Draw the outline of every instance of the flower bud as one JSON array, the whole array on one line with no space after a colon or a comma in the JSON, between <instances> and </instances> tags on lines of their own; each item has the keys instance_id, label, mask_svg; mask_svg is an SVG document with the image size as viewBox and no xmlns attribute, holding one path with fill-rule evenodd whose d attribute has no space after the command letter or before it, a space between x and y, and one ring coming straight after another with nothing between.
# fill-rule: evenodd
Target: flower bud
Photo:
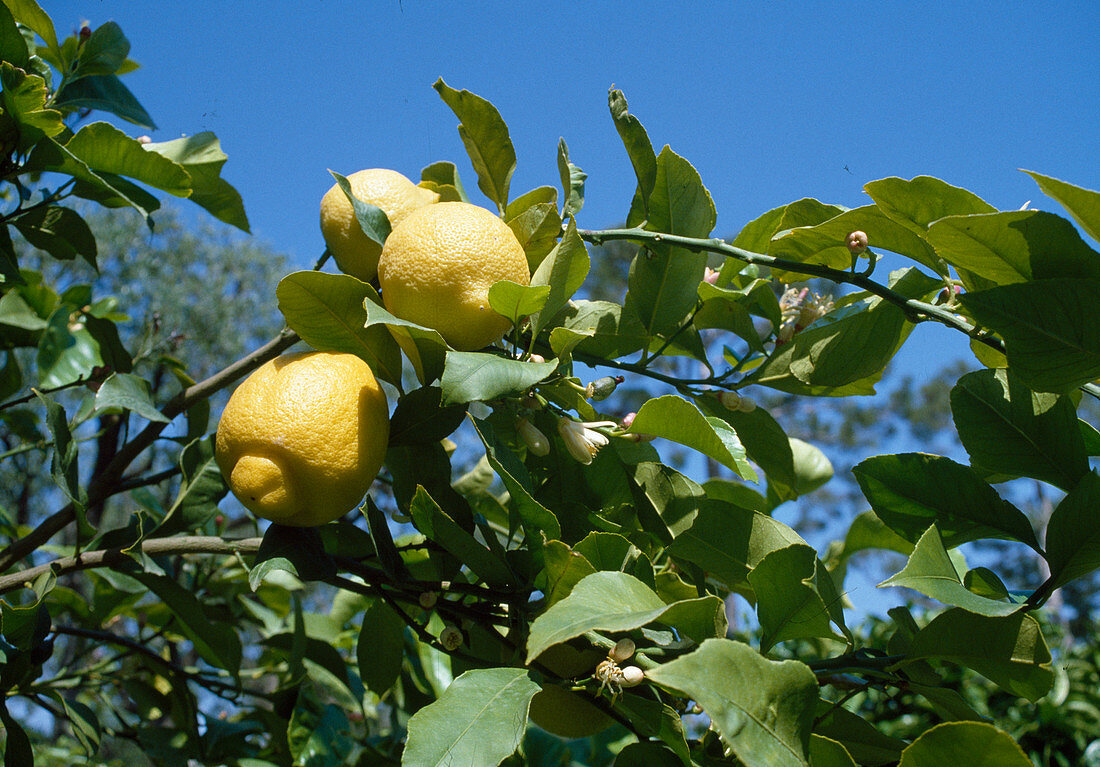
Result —
<instances>
[{"instance_id":1,"label":"flower bud","mask_svg":"<svg viewBox=\"0 0 1100 767\"><path fill-rule=\"evenodd\" d=\"M537 456L546 456L550 451L550 446L549 441L545 434L525 418L519 418L516 423L516 430L524 442L531 453Z\"/></svg>"},{"instance_id":2,"label":"flower bud","mask_svg":"<svg viewBox=\"0 0 1100 767\"><path fill-rule=\"evenodd\" d=\"M448 651L453 651L462 646L464 640L461 631L453 625L446 625L439 635L439 640L442 646Z\"/></svg>"},{"instance_id":3,"label":"flower bud","mask_svg":"<svg viewBox=\"0 0 1100 767\"><path fill-rule=\"evenodd\" d=\"M432 591L421 592L418 600L421 607L426 610L431 610L436 605L438 598L438 592Z\"/></svg>"},{"instance_id":4,"label":"flower bud","mask_svg":"<svg viewBox=\"0 0 1100 767\"><path fill-rule=\"evenodd\" d=\"M709 267L705 267L703 281L714 286L717 282L720 272Z\"/></svg>"},{"instance_id":5,"label":"flower bud","mask_svg":"<svg viewBox=\"0 0 1100 767\"><path fill-rule=\"evenodd\" d=\"M640 668L636 666L626 666L621 669L622 676L621 687L633 687L639 685L644 679L644 671Z\"/></svg>"},{"instance_id":6,"label":"flower bud","mask_svg":"<svg viewBox=\"0 0 1100 767\"><path fill-rule=\"evenodd\" d=\"M528 359L529 362L542 363L546 362L546 360L543 356L536 353L532 353Z\"/></svg>"},{"instance_id":7,"label":"flower bud","mask_svg":"<svg viewBox=\"0 0 1100 767\"><path fill-rule=\"evenodd\" d=\"M867 250L869 240L867 234L862 231L858 230L852 232L847 236L846 245L852 255L857 255L861 254Z\"/></svg>"},{"instance_id":8,"label":"flower bud","mask_svg":"<svg viewBox=\"0 0 1100 767\"><path fill-rule=\"evenodd\" d=\"M591 464L595 456L601 448L609 443L608 437L600 432L596 431L591 427L613 427L618 425L611 421L591 422L580 422L564 417L558 420L558 430L570 455L579 462L586 465Z\"/></svg>"},{"instance_id":9,"label":"flower bud","mask_svg":"<svg viewBox=\"0 0 1100 767\"><path fill-rule=\"evenodd\" d=\"M624 416L621 420L621 425L624 430L629 430L633 422L637 415L637 412L630 412Z\"/></svg>"},{"instance_id":10,"label":"flower bud","mask_svg":"<svg viewBox=\"0 0 1100 767\"><path fill-rule=\"evenodd\" d=\"M636 647L634 641L629 638L624 638L619 640L609 652L608 657L617 663L621 663L629 659L634 655Z\"/></svg>"}]
</instances>

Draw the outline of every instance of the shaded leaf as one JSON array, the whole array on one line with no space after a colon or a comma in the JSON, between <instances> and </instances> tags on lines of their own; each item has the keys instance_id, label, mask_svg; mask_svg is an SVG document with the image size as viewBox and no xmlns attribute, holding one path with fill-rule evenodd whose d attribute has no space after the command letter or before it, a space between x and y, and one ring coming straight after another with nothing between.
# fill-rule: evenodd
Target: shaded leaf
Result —
<instances>
[{"instance_id":1,"label":"shaded leaf","mask_svg":"<svg viewBox=\"0 0 1100 767\"><path fill-rule=\"evenodd\" d=\"M542 362L524 362L487 353L448 351L440 385L444 404L449 405L460 403L491 400L504 395L520 392L539 382L555 371L558 361Z\"/></svg>"},{"instance_id":2,"label":"shaded leaf","mask_svg":"<svg viewBox=\"0 0 1100 767\"><path fill-rule=\"evenodd\" d=\"M1094 240L1100 242L1100 193L1080 187L1031 171L1023 170L1036 181L1044 193L1058 201L1090 237Z\"/></svg>"},{"instance_id":3,"label":"shaded leaf","mask_svg":"<svg viewBox=\"0 0 1100 767\"><path fill-rule=\"evenodd\" d=\"M488 584L494 586L501 586L512 582L512 576L506 564L447 515L423 488L419 486L409 508L415 527L455 557Z\"/></svg>"},{"instance_id":4,"label":"shaded leaf","mask_svg":"<svg viewBox=\"0 0 1100 767\"><path fill-rule=\"evenodd\" d=\"M54 102L54 106L76 109L82 108L106 111L136 125L153 130L158 129L150 116L126 86L121 82L117 76L112 74L88 76L70 83L57 93Z\"/></svg>"},{"instance_id":5,"label":"shaded leaf","mask_svg":"<svg viewBox=\"0 0 1100 767\"><path fill-rule=\"evenodd\" d=\"M100 386L95 398L95 410L100 410L116 408L132 411L137 416L153 422L167 423L171 420L163 415L153 401L149 383L141 377L126 373L112 373Z\"/></svg>"},{"instance_id":6,"label":"shaded leaf","mask_svg":"<svg viewBox=\"0 0 1100 767\"><path fill-rule=\"evenodd\" d=\"M428 444L438 442L453 433L465 418L466 409L464 405L441 406L442 389L426 386L412 391L400 398L390 419L389 446Z\"/></svg>"},{"instance_id":7,"label":"shaded leaf","mask_svg":"<svg viewBox=\"0 0 1100 767\"><path fill-rule=\"evenodd\" d=\"M349 181L346 177L329 169L329 173L333 176L353 210L358 224L365 235L380 246L384 244L391 230L391 224L384 210L373 204L362 200L355 196Z\"/></svg>"},{"instance_id":8,"label":"shaded leaf","mask_svg":"<svg viewBox=\"0 0 1100 767\"><path fill-rule=\"evenodd\" d=\"M221 170L228 158L221 149L219 141L213 132L205 131L194 135L164 142L154 142L143 146L144 150L158 153L184 167L190 176L192 189L189 199L213 215L219 220L234 226L246 232L250 230L242 199L237 190L220 176Z\"/></svg>"},{"instance_id":9,"label":"shaded leaf","mask_svg":"<svg viewBox=\"0 0 1100 767\"><path fill-rule=\"evenodd\" d=\"M578 235L575 221L570 219L561 240L546 257L532 276L531 282L532 286L549 286L546 302L532 319L532 335L537 336L568 305L570 300L584 282L590 267L590 259L585 245Z\"/></svg>"},{"instance_id":10,"label":"shaded leaf","mask_svg":"<svg viewBox=\"0 0 1100 767\"><path fill-rule=\"evenodd\" d=\"M321 538L316 528L286 526L273 523L266 530L249 575L249 584L254 592L259 588L265 575L275 570L284 570L293 574L303 581L322 580L336 573L336 567L331 557L326 554Z\"/></svg>"},{"instance_id":11,"label":"shaded leaf","mask_svg":"<svg viewBox=\"0 0 1100 767\"><path fill-rule=\"evenodd\" d=\"M757 475L748 462L745 450L733 429L724 421L716 417L704 415L696 405L676 395L665 395L647 401L638 411L629 431L668 439L695 450L713 459L743 478L756 482Z\"/></svg>"},{"instance_id":12,"label":"shaded leaf","mask_svg":"<svg viewBox=\"0 0 1100 767\"><path fill-rule=\"evenodd\" d=\"M378 696L382 696L393 687L400 675L404 650L405 621L384 601L379 598L364 613L356 647L356 653L359 673L364 685Z\"/></svg>"},{"instance_id":13,"label":"shaded leaf","mask_svg":"<svg viewBox=\"0 0 1100 767\"><path fill-rule=\"evenodd\" d=\"M831 616L825 601L826 595L819 592L814 582L817 575L818 562L815 551L806 544L794 544L767 553L748 574L747 579L756 597L757 613L761 628L761 652L765 653L777 643L791 639L818 637L841 639L840 635L831 627Z\"/></svg>"},{"instance_id":14,"label":"shaded leaf","mask_svg":"<svg viewBox=\"0 0 1100 767\"><path fill-rule=\"evenodd\" d=\"M898 767L940 767L952 764L964 764L968 767L1031 767L1032 763L1012 737L990 724L981 722L945 722L926 730L903 751Z\"/></svg>"},{"instance_id":15,"label":"shaded leaf","mask_svg":"<svg viewBox=\"0 0 1100 767\"><path fill-rule=\"evenodd\" d=\"M510 495L509 504L521 520L531 548L538 548L544 540L560 539L561 527L555 515L535 499L532 493L532 482L525 466L513 452L499 442L489 421L473 418L472 422L486 450L486 457L490 465L503 482Z\"/></svg>"},{"instance_id":16,"label":"shaded leaf","mask_svg":"<svg viewBox=\"0 0 1100 767\"><path fill-rule=\"evenodd\" d=\"M892 177L870 182L864 186L864 190L884 214L917 233L923 235L931 223L946 216L991 213L997 212L995 208L967 190L953 186L937 178L926 176L918 176L910 180Z\"/></svg>"},{"instance_id":17,"label":"shaded leaf","mask_svg":"<svg viewBox=\"0 0 1100 767\"><path fill-rule=\"evenodd\" d=\"M568 148L563 137L558 143L557 165L563 190L563 201L561 218L568 218L576 215L584 207L584 188L587 174L577 166L570 161Z\"/></svg>"},{"instance_id":18,"label":"shaded leaf","mask_svg":"<svg viewBox=\"0 0 1100 767\"><path fill-rule=\"evenodd\" d=\"M218 511L217 504L228 493L229 489L214 458L214 435L208 435L190 442L181 452L179 460L182 478L177 496L162 522L156 529L159 536L169 535L175 532L193 529L202 525Z\"/></svg>"},{"instance_id":19,"label":"shaded leaf","mask_svg":"<svg viewBox=\"0 0 1100 767\"><path fill-rule=\"evenodd\" d=\"M1057 587L1090 573L1100 566L1100 476L1094 471L1088 473L1061 501L1051 515L1046 532L1047 558L1051 573L1052 586Z\"/></svg>"},{"instance_id":20,"label":"shaded leaf","mask_svg":"<svg viewBox=\"0 0 1100 767\"><path fill-rule=\"evenodd\" d=\"M437 331L420 326L392 315L379 303L369 296L363 303L367 317L365 325L368 329L378 325L385 326L413 366L419 381L423 384L430 384L442 375L446 353L449 347Z\"/></svg>"}]
</instances>

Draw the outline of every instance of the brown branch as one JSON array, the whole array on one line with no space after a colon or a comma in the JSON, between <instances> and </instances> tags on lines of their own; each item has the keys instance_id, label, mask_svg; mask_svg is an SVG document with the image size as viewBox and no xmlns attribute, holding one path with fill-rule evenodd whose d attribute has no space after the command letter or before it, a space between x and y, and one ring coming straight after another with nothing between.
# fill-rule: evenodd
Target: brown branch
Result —
<instances>
[{"instance_id":1,"label":"brown branch","mask_svg":"<svg viewBox=\"0 0 1100 767\"><path fill-rule=\"evenodd\" d=\"M201 382L194 384L178 394L162 408L161 413L170 421L195 403L226 387L280 354L300 339L294 331L285 329L274 339ZM116 455L98 476L92 478L88 490L87 505L92 506L119 492L121 475L137 457L156 440L168 423L151 422L146 428L119 449ZM0 572L6 570L41 546L76 519L75 506L70 503L48 517L34 530L23 538L15 541L0 553Z\"/></svg>"},{"instance_id":2,"label":"brown branch","mask_svg":"<svg viewBox=\"0 0 1100 767\"><path fill-rule=\"evenodd\" d=\"M122 565L133 561L123 548L87 551L75 556L60 558L41 565L0 576L0 595L12 591L32 582L44 573L51 572L58 576L81 570ZM259 549L262 538L227 540L214 536L177 536L165 538L156 538L143 541L140 547L142 553L151 556L198 554L255 554Z\"/></svg>"}]
</instances>

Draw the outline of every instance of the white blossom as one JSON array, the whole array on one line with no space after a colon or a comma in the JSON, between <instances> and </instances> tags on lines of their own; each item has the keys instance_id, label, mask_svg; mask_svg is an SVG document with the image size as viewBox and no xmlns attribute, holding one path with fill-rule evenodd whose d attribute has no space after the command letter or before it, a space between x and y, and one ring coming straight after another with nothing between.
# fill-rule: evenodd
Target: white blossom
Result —
<instances>
[{"instance_id":1,"label":"white blossom","mask_svg":"<svg viewBox=\"0 0 1100 767\"><path fill-rule=\"evenodd\" d=\"M591 464L595 456L601 448L609 443L609 438L594 428L613 427L618 425L614 422L609 421L587 422L580 422L567 418L561 418L558 422L558 430L571 456L579 462L586 465Z\"/></svg>"}]
</instances>

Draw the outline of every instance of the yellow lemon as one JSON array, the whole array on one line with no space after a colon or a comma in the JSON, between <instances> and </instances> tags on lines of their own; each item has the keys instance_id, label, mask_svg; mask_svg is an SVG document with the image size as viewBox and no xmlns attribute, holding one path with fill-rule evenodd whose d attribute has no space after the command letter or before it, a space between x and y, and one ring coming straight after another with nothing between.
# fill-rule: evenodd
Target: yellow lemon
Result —
<instances>
[{"instance_id":1,"label":"yellow lemon","mask_svg":"<svg viewBox=\"0 0 1100 767\"><path fill-rule=\"evenodd\" d=\"M367 282L373 281L382 247L364 233L356 220L353 207L339 185L334 185L322 198L320 210L320 225L323 238L341 271ZM438 193L418 186L398 172L386 169L366 169L347 175L354 196L383 210L393 228L413 210L436 202L439 198Z\"/></svg>"},{"instance_id":2,"label":"yellow lemon","mask_svg":"<svg viewBox=\"0 0 1100 767\"><path fill-rule=\"evenodd\" d=\"M306 352L283 355L261 366L242 382L232 395L221 416L216 435L215 459L233 494L258 517L293 526L316 526L332 521L354 508L363 498L380 469L388 443L389 423L386 397L367 364L354 354Z\"/></svg>"},{"instance_id":3,"label":"yellow lemon","mask_svg":"<svg viewBox=\"0 0 1100 767\"><path fill-rule=\"evenodd\" d=\"M393 229L385 243L378 266L378 274L384 306L395 316L438 331L451 346L459 350L476 350L500 339L512 323L491 309L488 299L489 288L497 281L508 280L524 285L530 282L530 272L523 248L510 228L498 217L484 208L461 202L442 202L415 210Z\"/></svg>"}]
</instances>

